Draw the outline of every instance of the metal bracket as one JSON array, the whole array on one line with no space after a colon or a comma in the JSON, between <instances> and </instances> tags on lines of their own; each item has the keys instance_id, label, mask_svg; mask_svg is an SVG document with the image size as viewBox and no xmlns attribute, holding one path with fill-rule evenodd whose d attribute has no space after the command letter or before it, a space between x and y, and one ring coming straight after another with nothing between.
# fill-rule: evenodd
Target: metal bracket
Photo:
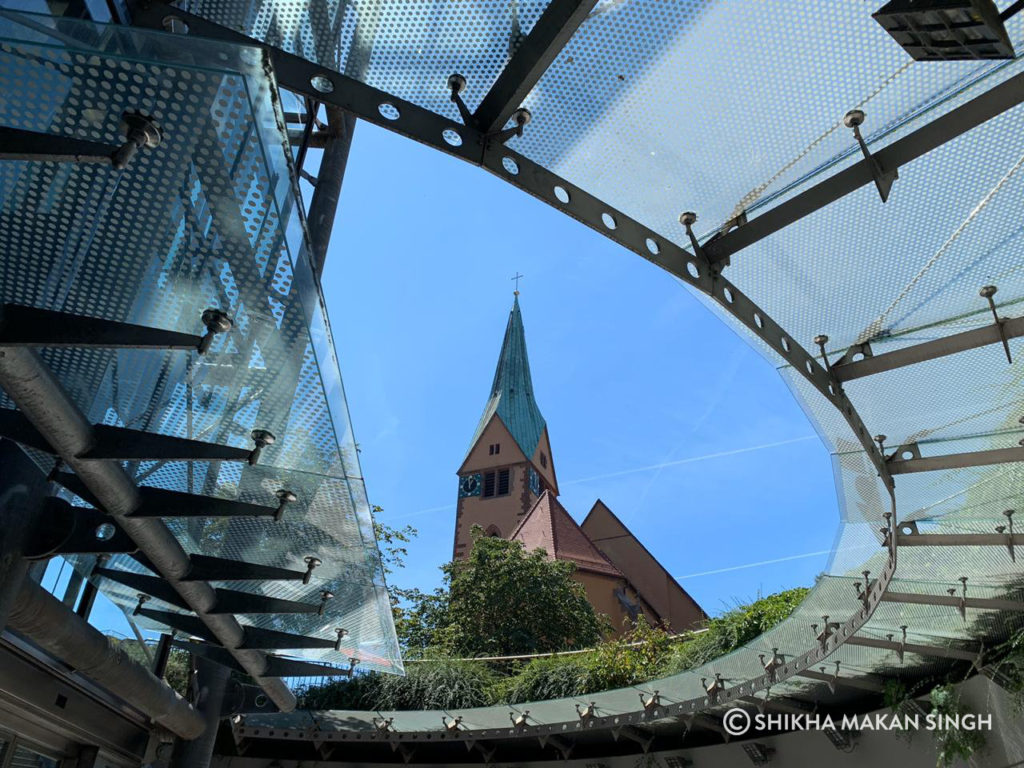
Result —
<instances>
[{"instance_id":1,"label":"metal bracket","mask_svg":"<svg viewBox=\"0 0 1024 768\"><path fill-rule=\"evenodd\" d=\"M893 182L898 178L898 169L894 168L884 172L878 161L871 153L862 135L859 127L864 123L865 113L861 110L855 109L850 111L844 116L843 123L847 128L851 128L865 158L869 164L876 188L883 203L887 201Z\"/></svg>"},{"instance_id":2,"label":"metal bracket","mask_svg":"<svg viewBox=\"0 0 1024 768\"><path fill-rule=\"evenodd\" d=\"M129 553L137 551L137 547L131 539L112 518L100 511L84 507L74 507L62 499L52 497L46 499L38 517L34 533L26 544L23 555L26 560L43 560L57 555Z\"/></svg>"},{"instance_id":3,"label":"metal bracket","mask_svg":"<svg viewBox=\"0 0 1024 768\"><path fill-rule=\"evenodd\" d=\"M1016 462L1024 462L1024 446L1002 448L956 454L922 457L917 443L910 443L900 447L895 453L885 460L892 475L920 472L933 471ZM909 458L904 458L909 454Z\"/></svg>"},{"instance_id":4,"label":"metal bracket","mask_svg":"<svg viewBox=\"0 0 1024 768\"><path fill-rule=\"evenodd\" d=\"M593 719L596 715L597 710L596 703L592 701L582 709L578 703L575 706L580 722L585 725Z\"/></svg>"},{"instance_id":5,"label":"metal bracket","mask_svg":"<svg viewBox=\"0 0 1024 768\"><path fill-rule=\"evenodd\" d=\"M253 430L252 434L256 447L251 450L209 443L197 440L101 424L93 426L94 444L77 458L85 459L108 459L122 461L160 460L167 461L245 461L252 465L258 461L261 449L275 442L273 435L265 430Z\"/></svg>"},{"instance_id":6,"label":"metal bracket","mask_svg":"<svg viewBox=\"0 0 1024 768\"><path fill-rule=\"evenodd\" d=\"M994 323L999 335L1008 363L1012 365L1012 357L1008 342L1006 327L1006 321L1000 318L993 298L998 289L993 285L987 285L980 288L979 295L986 299L988 303L994 319Z\"/></svg>"},{"instance_id":7,"label":"metal bracket","mask_svg":"<svg viewBox=\"0 0 1024 768\"><path fill-rule=\"evenodd\" d=\"M893 640L894 635L889 634L885 640L852 636L847 640L848 644L896 651L900 661L903 662L905 653L912 653L920 655L957 660L968 661L975 664L979 657L979 652L973 652L966 650L918 644L907 643L905 637L906 627L900 627L904 634L902 640L898 642Z\"/></svg>"}]
</instances>

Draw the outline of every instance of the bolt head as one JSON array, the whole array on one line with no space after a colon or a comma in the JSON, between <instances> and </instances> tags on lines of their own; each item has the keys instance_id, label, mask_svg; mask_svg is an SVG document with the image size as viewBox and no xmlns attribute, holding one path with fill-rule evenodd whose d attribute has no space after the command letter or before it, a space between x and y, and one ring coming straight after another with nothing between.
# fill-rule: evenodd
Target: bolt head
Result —
<instances>
[{"instance_id":1,"label":"bolt head","mask_svg":"<svg viewBox=\"0 0 1024 768\"><path fill-rule=\"evenodd\" d=\"M1003 511L1004 516L1008 517L1008 518L1013 516L1015 512L1015 510L1011 509Z\"/></svg>"},{"instance_id":2,"label":"bolt head","mask_svg":"<svg viewBox=\"0 0 1024 768\"><path fill-rule=\"evenodd\" d=\"M326 601L332 599L335 594L327 590L321 591L321 596L322 600Z\"/></svg>"},{"instance_id":3,"label":"bolt head","mask_svg":"<svg viewBox=\"0 0 1024 768\"><path fill-rule=\"evenodd\" d=\"M349 635L349 630L342 628L336 628L335 631L339 638L343 638Z\"/></svg>"},{"instance_id":4,"label":"bolt head","mask_svg":"<svg viewBox=\"0 0 1024 768\"><path fill-rule=\"evenodd\" d=\"M690 227L697 222L697 214L690 211L680 213L679 220L682 225L686 227Z\"/></svg>"},{"instance_id":5,"label":"bolt head","mask_svg":"<svg viewBox=\"0 0 1024 768\"><path fill-rule=\"evenodd\" d=\"M309 556L304 558L304 561L310 569L315 568L321 566L322 562L318 557Z\"/></svg>"},{"instance_id":6,"label":"bolt head","mask_svg":"<svg viewBox=\"0 0 1024 768\"><path fill-rule=\"evenodd\" d=\"M858 109L848 111L842 120L846 128L853 128L858 127L863 124L866 116L862 110Z\"/></svg>"},{"instance_id":7,"label":"bolt head","mask_svg":"<svg viewBox=\"0 0 1024 768\"><path fill-rule=\"evenodd\" d=\"M212 333L223 333L229 331L233 327L233 323L227 314L222 310L211 308L203 311L202 316L203 325Z\"/></svg>"},{"instance_id":8,"label":"bolt head","mask_svg":"<svg viewBox=\"0 0 1024 768\"><path fill-rule=\"evenodd\" d=\"M453 95L461 95L464 91L467 85L467 80L462 74L454 73L448 77L447 83L449 89Z\"/></svg>"},{"instance_id":9,"label":"bolt head","mask_svg":"<svg viewBox=\"0 0 1024 768\"><path fill-rule=\"evenodd\" d=\"M142 146L152 148L158 146L162 140L162 132L153 117L136 110L123 112L121 127L125 136Z\"/></svg>"},{"instance_id":10,"label":"bolt head","mask_svg":"<svg viewBox=\"0 0 1024 768\"><path fill-rule=\"evenodd\" d=\"M874 440L877 442L882 443L887 439L887 436L883 434L879 434L874 436Z\"/></svg>"},{"instance_id":11,"label":"bolt head","mask_svg":"<svg viewBox=\"0 0 1024 768\"><path fill-rule=\"evenodd\" d=\"M995 295L997 291L997 287L993 285L986 285L981 288L979 292L980 296L987 299Z\"/></svg>"},{"instance_id":12,"label":"bolt head","mask_svg":"<svg viewBox=\"0 0 1024 768\"><path fill-rule=\"evenodd\" d=\"M289 503L293 502L297 500L297 496L292 492L288 490L284 489L279 489L275 494L279 501L283 503Z\"/></svg>"},{"instance_id":13,"label":"bolt head","mask_svg":"<svg viewBox=\"0 0 1024 768\"><path fill-rule=\"evenodd\" d=\"M814 343L819 346L824 346L829 340L829 336L821 334L814 337Z\"/></svg>"},{"instance_id":14,"label":"bolt head","mask_svg":"<svg viewBox=\"0 0 1024 768\"><path fill-rule=\"evenodd\" d=\"M251 438L258 446L263 447L275 444L276 438L270 431L262 429L256 429L251 431Z\"/></svg>"},{"instance_id":15,"label":"bolt head","mask_svg":"<svg viewBox=\"0 0 1024 768\"><path fill-rule=\"evenodd\" d=\"M530 123L532 119L532 114L526 107L519 107L512 115L515 124L519 126L524 126Z\"/></svg>"}]
</instances>

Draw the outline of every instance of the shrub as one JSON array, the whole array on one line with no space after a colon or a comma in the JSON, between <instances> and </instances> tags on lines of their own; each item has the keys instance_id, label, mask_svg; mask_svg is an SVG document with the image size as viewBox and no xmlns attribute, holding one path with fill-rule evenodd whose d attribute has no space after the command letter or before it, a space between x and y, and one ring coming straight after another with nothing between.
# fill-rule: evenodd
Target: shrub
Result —
<instances>
[{"instance_id":1,"label":"shrub","mask_svg":"<svg viewBox=\"0 0 1024 768\"><path fill-rule=\"evenodd\" d=\"M583 695L589 691L590 671L583 654L572 656L535 659L526 664L517 674L504 682L495 693L494 698L511 704Z\"/></svg>"},{"instance_id":2,"label":"shrub","mask_svg":"<svg viewBox=\"0 0 1024 768\"><path fill-rule=\"evenodd\" d=\"M497 680L496 674L483 663L439 658L408 665L405 676L380 675L377 683L367 697L370 709L383 710L453 709L487 706L492 703L491 696Z\"/></svg>"},{"instance_id":3,"label":"shrub","mask_svg":"<svg viewBox=\"0 0 1024 768\"><path fill-rule=\"evenodd\" d=\"M937 750L937 768L947 768L961 761L966 761L976 752L984 746L984 735L979 730L969 730L952 727L944 727L944 720L933 732ZM952 684L935 687L930 694L933 715L941 717L962 715L967 711L960 703L959 696Z\"/></svg>"},{"instance_id":4,"label":"shrub","mask_svg":"<svg viewBox=\"0 0 1024 768\"><path fill-rule=\"evenodd\" d=\"M688 670L716 659L750 642L788 617L810 591L806 588L795 588L762 598L748 605L740 605L717 617L709 620L707 630L700 633L694 633L674 646L661 667L660 674L666 676Z\"/></svg>"}]
</instances>

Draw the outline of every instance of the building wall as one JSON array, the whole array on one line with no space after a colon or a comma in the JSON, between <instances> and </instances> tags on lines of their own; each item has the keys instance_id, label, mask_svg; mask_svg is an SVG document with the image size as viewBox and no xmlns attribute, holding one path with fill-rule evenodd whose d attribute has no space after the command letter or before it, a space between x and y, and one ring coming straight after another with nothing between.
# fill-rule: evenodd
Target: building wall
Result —
<instances>
[{"instance_id":1,"label":"building wall","mask_svg":"<svg viewBox=\"0 0 1024 768\"><path fill-rule=\"evenodd\" d=\"M471 548L471 534L473 526L478 525L487 530L493 526L502 538L509 538L524 516L538 499L530 492L527 479L528 462L509 432L500 419L494 417L486 427L459 470L459 479L477 473L506 468L510 469L510 487L508 496L485 498L480 495L458 497L453 554L454 559L467 556ZM489 447L496 444L501 446L498 454L490 454Z\"/></svg>"},{"instance_id":2,"label":"building wall","mask_svg":"<svg viewBox=\"0 0 1024 768\"><path fill-rule=\"evenodd\" d=\"M653 623L655 615L650 607L623 578L578 569L574 575L574 579L583 585L589 601L597 613L606 615L611 621L613 637L619 636L630 626L629 613L615 595L616 589L623 588L630 600L639 603L643 613L649 622Z\"/></svg>"}]
</instances>

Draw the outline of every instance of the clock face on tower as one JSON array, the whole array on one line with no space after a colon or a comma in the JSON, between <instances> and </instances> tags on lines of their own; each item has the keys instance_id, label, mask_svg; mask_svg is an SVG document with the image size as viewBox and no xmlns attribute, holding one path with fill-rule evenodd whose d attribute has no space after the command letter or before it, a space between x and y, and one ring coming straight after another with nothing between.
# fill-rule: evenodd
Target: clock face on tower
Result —
<instances>
[{"instance_id":1,"label":"clock face on tower","mask_svg":"<svg viewBox=\"0 0 1024 768\"><path fill-rule=\"evenodd\" d=\"M528 476L529 487L534 496L540 496L540 479L538 473L531 467L529 467Z\"/></svg>"},{"instance_id":2,"label":"clock face on tower","mask_svg":"<svg viewBox=\"0 0 1024 768\"><path fill-rule=\"evenodd\" d=\"M464 497L481 495L482 479L481 474L472 474L460 478L459 485L459 496Z\"/></svg>"}]
</instances>

